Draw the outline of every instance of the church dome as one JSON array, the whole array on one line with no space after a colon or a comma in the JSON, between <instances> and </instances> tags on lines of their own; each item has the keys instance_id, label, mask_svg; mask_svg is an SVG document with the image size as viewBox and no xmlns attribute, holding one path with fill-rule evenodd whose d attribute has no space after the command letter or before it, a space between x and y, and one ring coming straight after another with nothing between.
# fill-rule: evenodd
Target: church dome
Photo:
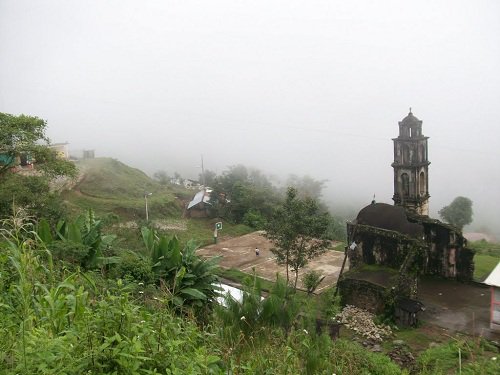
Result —
<instances>
[{"instance_id":1,"label":"church dome","mask_svg":"<svg viewBox=\"0 0 500 375\"><path fill-rule=\"evenodd\" d=\"M411 109L409 113L401 122L401 124L405 125L416 124L421 123L421 120L420 120L412 114Z\"/></svg>"}]
</instances>

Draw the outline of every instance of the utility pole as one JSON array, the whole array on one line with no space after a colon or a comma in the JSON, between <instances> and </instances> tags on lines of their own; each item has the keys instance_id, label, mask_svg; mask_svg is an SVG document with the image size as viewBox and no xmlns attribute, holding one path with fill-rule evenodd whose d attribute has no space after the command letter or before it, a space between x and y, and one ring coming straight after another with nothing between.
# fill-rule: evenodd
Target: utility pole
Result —
<instances>
[{"instance_id":1,"label":"utility pole","mask_svg":"<svg viewBox=\"0 0 500 375\"><path fill-rule=\"evenodd\" d=\"M206 189L206 181L204 169L204 164L203 155L201 155L201 163L202 175L202 179L203 185Z\"/></svg>"},{"instance_id":2,"label":"utility pole","mask_svg":"<svg viewBox=\"0 0 500 375\"><path fill-rule=\"evenodd\" d=\"M149 221L148 204L147 197L152 195L152 193L145 192L144 194L145 202L146 219L146 221Z\"/></svg>"}]
</instances>

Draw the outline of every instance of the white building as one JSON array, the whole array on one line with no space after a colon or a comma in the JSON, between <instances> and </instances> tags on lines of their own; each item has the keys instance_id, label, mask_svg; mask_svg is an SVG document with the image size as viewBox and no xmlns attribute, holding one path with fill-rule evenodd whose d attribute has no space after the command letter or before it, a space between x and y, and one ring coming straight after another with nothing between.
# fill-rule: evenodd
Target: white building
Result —
<instances>
[{"instance_id":1,"label":"white building","mask_svg":"<svg viewBox=\"0 0 500 375\"><path fill-rule=\"evenodd\" d=\"M500 331L500 261L484 282L485 284L490 285L491 289L491 296L490 319L490 328L493 330Z\"/></svg>"}]
</instances>

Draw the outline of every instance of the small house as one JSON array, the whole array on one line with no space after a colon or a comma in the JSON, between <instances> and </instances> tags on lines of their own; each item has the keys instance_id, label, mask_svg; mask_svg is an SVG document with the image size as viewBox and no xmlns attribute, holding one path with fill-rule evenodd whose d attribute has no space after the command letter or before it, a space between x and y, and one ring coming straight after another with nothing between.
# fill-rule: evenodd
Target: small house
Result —
<instances>
[{"instance_id":1,"label":"small house","mask_svg":"<svg viewBox=\"0 0 500 375\"><path fill-rule=\"evenodd\" d=\"M58 143L50 144L49 147L50 148L55 152L58 158L68 160L69 158L69 151L68 147L69 143L67 142L63 142L65 143Z\"/></svg>"},{"instance_id":2,"label":"small house","mask_svg":"<svg viewBox=\"0 0 500 375\"><path fill-rule=\"evenodd\" d=\"M500 331L500 261L484 282L486 284L490 286L491 294L490 319L490 328L496 331Z\"/></svg>"},{"instance_id":3,"label":"small house","mask_svg":"<svg viewBox=\"0 0 500 375\"><path fill-rule=\"evenodd\" d=\"M189 217L208 217L209 213L209 209L211 205L210 202L210 196L212 189L206 188L196 193L192 200L188 203L187 210Z\"/></svg>"}]
</instances>

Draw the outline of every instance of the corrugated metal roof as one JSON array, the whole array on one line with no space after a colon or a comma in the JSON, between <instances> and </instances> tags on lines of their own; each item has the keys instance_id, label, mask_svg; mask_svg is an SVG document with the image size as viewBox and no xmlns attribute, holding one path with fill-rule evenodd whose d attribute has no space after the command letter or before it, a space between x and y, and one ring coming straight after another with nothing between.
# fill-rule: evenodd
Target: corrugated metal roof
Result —
<instances>
[{"instance_id":1,"label":"corrugated metal roof","mask_svg":"<svg viewBox=\"0 0 500 375\"><path fill-rule=\"evenodd\" d=\"M500 261L497 265L486 279L484 282L486 284L492 286L500 287Z\"/></svg>"},{"instance_id":2,"label":"corrugated metal roof","mask_svg":"<svg viewBox=\"0 0 500 375\"><path fill-rule=\"evenodd\" d=\"M202 202L207 203L209 203L210 199L210 193L207 188L206 192L205 190L203 190L199 191L189 203L187 209L189 209L198 204Z\"/></svg>"}]
</instances>

